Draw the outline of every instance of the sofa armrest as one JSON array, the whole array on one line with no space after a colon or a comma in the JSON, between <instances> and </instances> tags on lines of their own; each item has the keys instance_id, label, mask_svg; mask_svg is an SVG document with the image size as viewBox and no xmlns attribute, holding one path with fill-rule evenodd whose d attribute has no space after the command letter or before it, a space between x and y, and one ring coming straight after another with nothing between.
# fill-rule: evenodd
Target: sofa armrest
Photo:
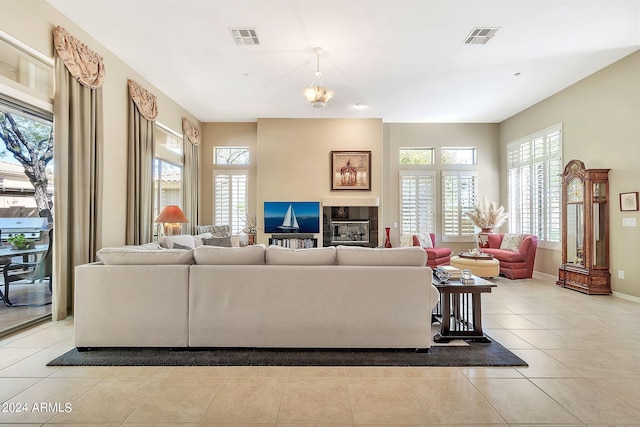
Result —
<instances>
[{"instance_id":1,"label":"sofa armrest","mask_svg":"<svg viewBox=\"0 0 640 427\"><path fill-rule=\"evenodd\" d=\"M504 234L497 234L491 233L487 235L487 239L488 247L492 249L500 249Z\"/></svg>"}]
</instances>

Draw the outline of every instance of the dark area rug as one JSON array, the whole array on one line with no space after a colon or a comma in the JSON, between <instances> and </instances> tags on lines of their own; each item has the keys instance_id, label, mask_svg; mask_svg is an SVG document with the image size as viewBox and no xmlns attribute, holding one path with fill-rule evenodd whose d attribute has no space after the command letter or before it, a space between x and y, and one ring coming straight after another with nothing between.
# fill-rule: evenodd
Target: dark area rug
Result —
<instances>
[{"instance_id":1,"label":"dark area rug","mask_svg":"<svg viewBox=\"0 0 640 427\"><path fill-rule=\"evenodd\" d=\"M472 343L468 346L445 346L431 347L429 352L418 353L412 350L348 349L264 349L244 348L222 349L177 349L155 348L106 348L80 352L74 349L49 362L46 366L399 366L428 366L451 367L494 366L528 366L525 362L493 339L492 343Z\"/></svg>"}]
</instances>

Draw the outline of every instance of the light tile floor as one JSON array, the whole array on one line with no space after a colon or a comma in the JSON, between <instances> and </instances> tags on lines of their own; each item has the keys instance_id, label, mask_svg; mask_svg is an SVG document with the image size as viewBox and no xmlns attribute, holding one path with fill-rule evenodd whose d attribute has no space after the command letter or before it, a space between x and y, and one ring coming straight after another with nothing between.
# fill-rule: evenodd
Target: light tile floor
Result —
<instances>
[{"instance_id":1,"label":"light tile floor","mask_svg":"<svg viewBox=\"0 0 640 427\"><path fill-rule=\"evenodd\" d=\"M242 367L45 367L46 362L72 348L73 320L45 324L0 340L0 423L27 425L90 425L113 426L126 425L149 426L155 425L200 426L224 425L279 426L310 425L382 425L585 426L640 426L640 304L612 296L589 296L555 286L551 277L513 281L497 278L498 288L483 297L484 326L487 333L528 362L528 368L498 368Z\"/></svg>"}]
</instances>

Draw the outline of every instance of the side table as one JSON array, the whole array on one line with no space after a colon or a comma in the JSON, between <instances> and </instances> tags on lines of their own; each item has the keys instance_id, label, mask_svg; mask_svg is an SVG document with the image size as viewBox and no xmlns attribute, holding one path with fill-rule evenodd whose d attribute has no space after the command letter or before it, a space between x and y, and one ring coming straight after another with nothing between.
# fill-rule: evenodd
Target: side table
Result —
<instances>
[{"instance_id":1,"label":"side table","mask_svg":"<svg viewBox=\"0 0 640 427\"><path fill-rule=\"evenodd\" d=\"M473 275L474 284L463 284L459 281L450 280L441 284L436 277L432 277L432 283L439 290L441 297L440 303L441 313L441 332L434 336L434 341L446 343L456 339L470 340L478 342L490 343L491 342L484 334L482 329L481 308L481 293L490 293L492 288L498 286L493 283Z\"/></svg>"}]
</instances>

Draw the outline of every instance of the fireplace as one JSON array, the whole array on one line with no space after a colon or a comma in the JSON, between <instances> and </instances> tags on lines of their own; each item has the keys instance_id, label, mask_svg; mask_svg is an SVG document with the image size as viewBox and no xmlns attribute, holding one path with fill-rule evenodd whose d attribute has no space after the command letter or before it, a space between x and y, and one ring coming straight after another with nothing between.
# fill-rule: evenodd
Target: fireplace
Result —
<instances>
[{"instance_id":1,"label":"fireplace","mask_svg":"<svg viewBox=\"0 0 640 427\"><path fill-rule=\"evenodd\" d=\"M323 246L349 245L354 246L374 247L378 246L378 206L352 206L354 205L327 206L323 204Z\"/></svg>"}]
</instances>

